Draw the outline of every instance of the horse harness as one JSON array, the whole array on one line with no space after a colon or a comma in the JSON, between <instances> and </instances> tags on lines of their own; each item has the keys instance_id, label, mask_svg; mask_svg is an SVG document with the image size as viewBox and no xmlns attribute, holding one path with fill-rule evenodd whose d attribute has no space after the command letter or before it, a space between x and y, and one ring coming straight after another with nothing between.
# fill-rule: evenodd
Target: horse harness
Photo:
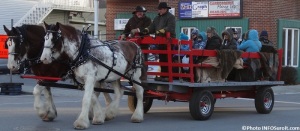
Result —
<instances>
[{"instance_id":1,"label":"horse harness","mask_svg":"<svg viewBox=\"0 0 300 131\"><path fill-rule=\"evenodd\" d=\"M133 69L140 68L142 67L142 63L138 62L137 59L138 58L142 56L137 56L140 54L139 53L134 57L135 61L133 63L130 68L128 68L126 72L123 74L112 68L115 66L116 66L117 56L115 55L116 47L115 47L112 45L119 43L116 41L111 41L101 42L104 44L100 45L90 46L90 38L88 38L88 34L85 32L83 32L82 35L81 42L80 46L78 50L78 54L74 60L70 62L70 66L69 64L70 69L67 74L63 79L68 78L68 76L72 74L73 76L73 80L81 87L83 87L83 84L82 84L75 79L74 72L76 68L82 65L88 61L89 60L90 60L102 66L107 69L108 69L108 72L105 77L101 80L98 82L102 82L106 80L111 72L113 72L120 76L125 78L134 83L141 85L142 84L132 79L133 73L129 75L131 76L129 77L127 76L128 72ZM110 50L112 52L112 56L113 60L112 61L112 65L110 66L107 65L100 60L98 59L90 53L90 49L96 48L102 46L107 46ZM137 46L138 48L140 47L138 46ZM123 55L125 58L124 54Z\"/></svg>"}]
</instances>

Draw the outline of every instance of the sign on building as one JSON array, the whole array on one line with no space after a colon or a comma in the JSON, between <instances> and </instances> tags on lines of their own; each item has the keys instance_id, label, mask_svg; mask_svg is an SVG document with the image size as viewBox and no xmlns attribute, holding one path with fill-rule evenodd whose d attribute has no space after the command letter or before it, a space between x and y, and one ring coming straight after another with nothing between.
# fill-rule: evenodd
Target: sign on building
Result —
<instances>
[{"instance_id":1,"label":"sign on building","mask_svg":"<svg viewBox=\"0 0 300 131\"><path fill-rule=\"evenodd\" d=\"M114 19L114 30L124 30L125 29L125 25L126 25L129 19Z\"/></svg>"},{"instance_id":2,"label":"sign on building","mask_svg":"<svg viewBox=\"0 0 300 131\"><path fill-rule=\"evenodd\" d=\"M212 1L204 0L202 1L191 1L179 2L179 18L181 19L185 19L204 18L225 18L242 17L242 11L241 7L242 5L241 0L228 0L216 1L218 0Z\"/></svg>"}]
</instances>

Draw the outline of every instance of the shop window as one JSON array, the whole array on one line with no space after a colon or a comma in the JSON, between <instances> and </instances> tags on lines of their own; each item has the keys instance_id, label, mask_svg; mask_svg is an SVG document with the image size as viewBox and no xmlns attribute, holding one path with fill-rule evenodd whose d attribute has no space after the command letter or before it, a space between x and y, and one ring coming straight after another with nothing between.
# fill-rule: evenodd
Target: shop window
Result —
<instances>
[{"instance_id":1,"label":"shop window","mask_svg":"<svg viewBox=\"0 0 300 131\"><path fill-rule=\"evenodd\" d=\"M191 32L197 27L182 27L181 30L182 33L186 34L189 38L190 40L191 38Z\"/></svg>"},{"instance_id":2,"label":"shop window","mask_svg":"<svg viewBox=\"0 0 300 131\"><path fill-rule=\"evenodd\" d=\"M299 65L299 33L299 29L293 28L283 28L283 35L282 33L283 42L282 40L283 46L283 66L287 66L298 67Z\"/></svg>"}]
</instances>

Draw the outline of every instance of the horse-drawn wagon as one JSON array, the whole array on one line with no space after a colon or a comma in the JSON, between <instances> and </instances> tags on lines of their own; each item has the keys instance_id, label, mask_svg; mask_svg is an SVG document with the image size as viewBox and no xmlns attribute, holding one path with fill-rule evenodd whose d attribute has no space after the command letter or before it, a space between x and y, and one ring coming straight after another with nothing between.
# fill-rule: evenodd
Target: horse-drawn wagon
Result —
<instances>
[{"instance_id":1,"label":"horse-drawn wagon","mask_svg":"<svg viewBox=\"0 0 300 131\"><path fill-rule=\"evenodd\" d=\"M235 51L194 50L177 52L177 50L172 50L172 46L181 46L177 44L188 44L192 48L192 41L180 41L174 38L167 37L155 37L147 36L132 38L125 41L117 41L108 43L90 39L87 34L81 34L72 27L58 23L55 25L47 25L45 22L46 32L45 37L38 36L41 41L45 41L43 46L38 47L43 53L37 50L35 55L23 55L29 52L22 50L29 49L30 51L31 42L25 43L29 38L25 39L22 37L30 35L22 35L26 30L22 28L16 29L13 34L7 30L10 39L21 39L9 44L9 61L20 61L28 59L35 64L40 64L42 61L48 64L59 60L58 64L65 64L66 61L72 64L69 68L68 72L64 70L53 76L46 75L42 76L21 76L24 78L31 78L42 80L35 88L35 97L39 99L41 91L40 86L48 87L45 91L49 91L47 97L51 98L47 103L52 106L47 107L48 111L38 111L40 117L44 120L53 120L56 116L56 110L51 97L50 87L78 88L77 86L67 85L44 81L57 81L62 80L61 74L65 74L69 75L71 70L83 85L85 92L83 102L82 112L79 117L74 123L74 127L78 129L85 129L90 125L87 116L88 109L92 106L94 113L93 124L102 124L104 119L112 119L116 116L115 110L111 111L107 110L104 115L98 110L99 104L91 89L96 91L110 93L115 92L117 95L116 99L120 99L120 94L128 94L128 105L131 111L133 111L132 122L142 122L144 113L148 112L152 105L153 99L168 101L182 101L189 102L189 109L192 117L197 120L204 120L209 119L213 112L216 99L229 97L240 98L254 98L257 112L265 114L272 112L274 104L274 94L271 87L285 83L279 81L281 66L282 50L279 50L275 53L235 53ZM145 65L167 66L169 72L147 72L147 75L163 76L168 77L168 81L156 81L150 78L141 82L142 69L141 52L134 43L141 44L166 44L168 50L143 50L143 53L162 54L166 54L169 62L146 61ZM249 71L251 79L245 79L241 77L231 80L227 78L232 69L235 62L228 62L224 56L234 56L234 61L243 59L253 60L253 62L241 65L236 71L239 75ZM172 61L174 54L184 54L189 56L189 63L175 63ZM120 76L128 80L122 82L128 86L129 80L134 85L130 90L118 89L114 86L120 86ZM115 90L104 88L94 88L99 81L104 82L113 82L112 86ZM198 63L194 62L194 58L200 58L198 57L218 58L213 60L218 64L205 63L205 60ZM174 68L180 68L182 67L188 67L188 73L172 72ZM118 100L112 101L108 108L114 109L118 107ZM200 70L200 75L195 79L195 70ZM63 53L68 54L68 59L62 59ZM209 74L217 75L217 78L209 76ZM181 81L181 78L185 78L189 81ZM37 103L34 107L41 106ZM201 76L205 72L207 76ZM29 56L34 58L24 58ZM36 108L43 109L46 107ZM20 50L24 52L16 52ZM141 89L142 85L145 89ZM59 69L59 66L54 67ZM19 48L17 50L12 48ZM10 63L12 65L17 63Z\"/></svg>"},{"instance_id":2,"label":"horse-drawn wagon","mask_svg":"<svg viewBox=\"0 0 300 131\"><path fill-rule=\"evenodd\" d=\"M163 44L167 44L167 50L143 50L143 53L160 54L168 54L168 62L149 61L145 62L149 67L150 65L157 66L168 66L170 73L154 72L147 72L147 75L162 76L168 76L169 82L156 81L152 78L146 79L147 86L144 93L144 113L147 113L150 109L152 105L153 99L168 101L172 101L189 102L189 109L192 117L197 120L204 120L209 119L213 112L215 103L217 99L226 98L251 98L255 99L255 105L257 113L267 114L271 112L274 105L274 94L271 87L284 84L284 82L280 81L279 82L281 67L282 50L278 50L278 52L271 55L277 55L276 59L273 64L277 63L276 80L268 78L271 76L264 76L269 79L262 78L251 81L235 80L231 81L225 80L218 81L195 82L195 74L193 70L196 68L216 68L209 64L201 63L195 64L193 61L193 57L205 56L208 57L217 57L217 52L214 50L194 50L178 52L177 50L172 50L172 45L185 44L192 46L192 41L180 41L174 38L145 36L141 37L131 38L127 40L140 44L153 44L151 45ZM134 111L136 106L137 100L134 93L129 88L123 93L128 96L128 106L131 111ZM179 63L174 63L172 60L174 55L179 53L189 55L190 63L185 64ZM258 53L243 52L240 56L241 58L260 59L262 56ZM41 85L44 85L76 89L77 86L68 85L49 82L40 82ZM187 67L191 70L187 74L171 72L173 68L179 68L182 67ZM21 76L25 78L31 78L47 80L62 80L60 78L33 76ZM113 93L114 91L110 89L106 89L96 88L95 91ZM131 80L122 79L122 87L131 86L127 83ZM183 81L178 79L178 77L183 78L188 78L190 81ZM243 64L243 68L239 70L250 68L246 64ZM173 80L176 76L177 80ZM262 66L261 66L261 68L267 68Z\"/></svg>"}]
</instances>

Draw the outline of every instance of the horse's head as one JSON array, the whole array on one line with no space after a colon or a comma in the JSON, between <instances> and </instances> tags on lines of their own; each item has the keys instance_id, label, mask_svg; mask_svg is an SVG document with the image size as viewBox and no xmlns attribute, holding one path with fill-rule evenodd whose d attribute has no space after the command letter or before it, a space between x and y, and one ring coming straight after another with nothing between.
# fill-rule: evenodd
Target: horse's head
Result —
<instances>
[{"instance_id":1,"label":"horse's head","mask_svg":"<svg viewBox=\"0 0 300 131\"><path fill-rule=\"evenodd\" d=\"M10 70L15 71L19 69L20 67L20 61L23 59L26 52L26 49L22 47L24 47L24 39L23 35L18 27L12 27L12 28L10 31L4 24L3 26L5 31L8 37L8 38L6 41L6 46L8 49L8 62L7 66Z\"/></svg>"},{"instance_id":2,"label":"horse's head","mask_svg":"<svg viewBox=\"0 0 300 131\"><path fill-rule=\"evenodd\" d=\"M44 23L44 27L46 32L46 34L44 38L45 39L44 43L44 47L43 52L40 59L44 64L48 64L52 62L53 59L57 59L59 57L62 50L61 48L63 43L63 39L62 34L60 28L59 29L60 24L58 22L56 25L52 24L48 25L45 21ZM60 48L60 49L58 48L59 46Z\"/></svg>"},{"instance_id":3,"label":"horse's head","mask_svg":"<svg viewBox=\"0 0 300 131\"><path fill-rule=\"evenodd\" d=\"M46 33L45 37L43 38L45 39L43 52L41 57L40 59L44 64L48 64L52 62L54 60L59 58L64 52L64 48L65 48L64 44L66 44L74 42L78 42L79 40L77 32L75 28L67 25L64 25L58 22L56 24L52 24L48 25L48 24L44 22Z\"/></svg>"},{"instance_id":4,"label":"horse's head","mask_svg":"<svg viewBox=\"0 0 300 131\"><path fill-rule=\"evenodd\" d=\"M8 38L6 42L6 46L8 49L9 54L8 57L8 68L12 70L15 70L19 68L21 63L25 60L35 59L38 57L40 57L43 45L44 37L45 33L42 26L34 25L21 25L23 26L16 27L12 27L11 31L5 26L4 25L4 29L8 36Z\"/></svg>"}]
</instances>

